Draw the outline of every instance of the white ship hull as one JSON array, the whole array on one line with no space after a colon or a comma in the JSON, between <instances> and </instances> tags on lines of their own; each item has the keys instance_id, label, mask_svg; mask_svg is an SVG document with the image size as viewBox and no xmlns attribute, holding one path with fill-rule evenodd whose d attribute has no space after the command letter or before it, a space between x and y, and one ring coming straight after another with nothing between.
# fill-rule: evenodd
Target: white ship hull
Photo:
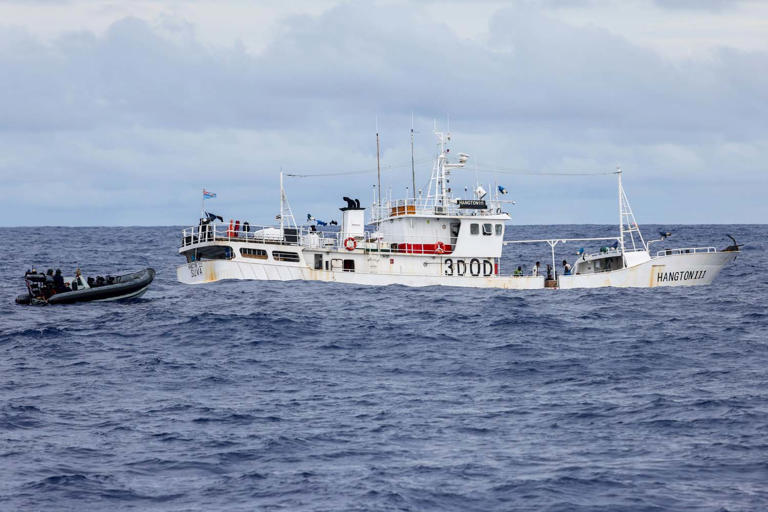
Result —
<instances>
[{"instance_id":1,"label":"white ship hull","mask_svg":"<svg viewBox=\"0 0 768 512\"><path fill-rule=\"evenodd\" d=\"M449 257L425 256L398 256L399 260L407 257L405 269L399 264L396 272L379 271L381 261L388 258L365 258L375 262L376 271L372 272L364 265L358 265L356 271L314 269L305 263L303 254L300 262L223 260L194 261L177 267L177 279L184 284L201 284L224 280L263 280L282 281L301 280L377 286L398 285L414 287L441 286L527 290L545 288L544 276L477 275L456 275L457 259ZM556 287L563 289L612 287L630 287L691 286L711 284L724 266L735 259L739 252L710 252L659 256L633 266L617 270L586 274L557 276ZM432 269L432 275L417 272L420 267ZM469 258L465 268L483 268L478 264L472 265ZM329 253L329 258L353 255ZM450 268L452 275L446 275Z\"/></svg>"},{"instance_id":2,"label":"white ship hull","mask_svg":"<svg viewBox=\"0 0 768 512\"><path fill-rule=\"evenodd\" d=\"M221 260L209 260L181 265L177 267L177 279L184 284L201 284L224 280L265 280L282 281L301 280L377 286L396 285L415 287L438 286L515 289L544 289L544 277L524 276L519 277L505 276L457 276L402 274L379 274L360 272L349 272L341 270L315 270L305 266L280 262L268 263L257 263Z\"/></svg>"},{"instance_id":3,"label":"white ship hull","mask_svg":"<svg viewBox=\"0 0 768 512\"><path fill-rule=\"evenodd\" d=\"M617 270L596 273L562 276L558 277L558 284L561 289L614 287L636 287L643 288L654 287L710 285L724 266L733 261L739 252L710 252L706 253L679 254L659 256L637 265Z\"/></svg>"}]
</instances>

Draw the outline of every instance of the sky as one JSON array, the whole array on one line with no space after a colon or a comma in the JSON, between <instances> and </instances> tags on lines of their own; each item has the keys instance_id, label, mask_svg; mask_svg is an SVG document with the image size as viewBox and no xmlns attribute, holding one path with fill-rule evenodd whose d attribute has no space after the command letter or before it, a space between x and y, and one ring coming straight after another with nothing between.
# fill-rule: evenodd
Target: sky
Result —
<instances>
[{"instance_id":1,"label":"sky","mask_svg":"<svg viewBox=\"0 0 768 512\"><path fill-rule=\"evenodd\" d=\"M768 2L729 0L354 1L64 0L0 0L0 176L4 185L2 226L69 225L193 225L198 221L203 187L218 194L205 207L221 216L270 225L279 210L279 172L327 175L285 179L286 193L297 218L339 219L343 196L359 197L364 206L371 203L376 176L376 130L381 136L382 190L396 199L410 194L410 127L414 124L417 188L426 189L435 151L434 127L452 132L452 151L471 154L467 168L454 176L453 188L504 185L517 204L508 206L514 224L618 223L615 176L552 176L556 173L608 172L621 167L624 185L639 223L766 223L768 211Z\"/></svg>"}]
</instances>

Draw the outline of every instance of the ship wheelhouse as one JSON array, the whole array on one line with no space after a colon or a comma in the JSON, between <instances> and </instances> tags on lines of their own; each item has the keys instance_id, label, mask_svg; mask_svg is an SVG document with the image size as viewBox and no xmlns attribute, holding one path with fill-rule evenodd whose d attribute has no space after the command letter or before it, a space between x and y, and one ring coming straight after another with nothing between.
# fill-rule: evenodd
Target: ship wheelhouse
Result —
<instances>
[{"instance_id":1,"label":"ship wheelhouse","mask_svg":"<svg viewBox=\"0 0 768 512\"><path fill-rule=\"evenodd\" d=\"M457 162L449 161L450 150L447 146L451 134L437 132L439 155L435 161L426 194L416 190L412 198L383 202L380 197L374 200L371 212L371 222L376 229L375 236L381 239L395 242L400 250L406 253L427 254L450 254L457 257L478 257L501 258L505 224L510 218L509 214L502 211L502 202L497 193L489 194L479 183L469 198L455 198L449 185L451 173L464 167L470 156L459 152Z\"/></svg>"},{"instance_id":2,"label":"ship wheelhouse","mask_svg":"<svg viewBox=\"0 0 768 512\"><path fill-rule=\"evenodd\" d=\"M598 253L589 253L582 252L578 258L574 263L572 273L575 274L583 274L605 272L624 268L624 259L620 249L611 247L602 247Z\"/></svg>"}]
</instances>

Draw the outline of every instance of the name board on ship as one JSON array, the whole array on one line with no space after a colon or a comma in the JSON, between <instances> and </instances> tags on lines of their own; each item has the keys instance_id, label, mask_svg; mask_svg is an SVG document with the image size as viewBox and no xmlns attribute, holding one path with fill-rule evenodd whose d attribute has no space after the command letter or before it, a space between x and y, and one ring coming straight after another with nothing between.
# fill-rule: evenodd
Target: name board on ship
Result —
<instances>
[{"instance_id":1,"label":"name board on ship","mask_svg":"<svg viewBox=\"0 0 768 512\"><path fill-rule=\"evenodd\" d=\"M457 203L460 209L487 209L487 205L485 200L466 200L458 199Z\"/></svg>"},{"instance_id":2,"label":"name board on ship","mask_svg":"<svg viewBox=\"0 0 768 512\"><path fill-rule=\"evenodd\" d=\"M694 270L690 271L661 272L658 272L656 278L657 282L667 282L682 281L703 279L706 274L707 270Z\"/></svg>"}]
</instances>

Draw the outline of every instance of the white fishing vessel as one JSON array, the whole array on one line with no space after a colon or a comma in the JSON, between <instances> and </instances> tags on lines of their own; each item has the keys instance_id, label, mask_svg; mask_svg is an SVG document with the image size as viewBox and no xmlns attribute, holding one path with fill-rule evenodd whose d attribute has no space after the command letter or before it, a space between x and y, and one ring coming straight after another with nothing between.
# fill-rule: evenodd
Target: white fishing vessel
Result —
<instances>
[{"instance_id":1,"label":"white fishing vessel","mask_svg":"<svg viewBox=\"0 0 768 512\"><path fill-rule=\"evenodd\" d=\"M188 284L200 284L229 279L250 280L311 280L366 285L446 286L513 289L688 286L710 284L725 265L733 261L740 251L736 242L720 252L713 247L666 249L652 253L650 246L660 240L644 241L622 186L621 171L617 170L619 205L619 229L616 237L571 239L558 237L536 240L505 240L506 222L511 218L505 207L513 202L503 200L499 190L489 193L479 184L471 198L457 198L450 188L450 173L465 166L469 155L460 152L454 160L449 150L450 134L437 132L438 152L426 194L413 188L413 197L399 200L382 200L380 179L367 221L359 199L344 197L340 230L333 232L318 230L316 226L297 226L287 199L281 172L279 226L255 227L241 222L224 224L203 215L198 225L184 229L179 252L187 261L177 268L178 281ZM549 244L552 260L548 271L543 270L536 275L523 275L501 267L502 250L506 245L521 243ZM554 247L567 243L589 243L601 245L599 252L589 253L582 250L573 264L559 272Z\"/></svg>"}]
</instances>

